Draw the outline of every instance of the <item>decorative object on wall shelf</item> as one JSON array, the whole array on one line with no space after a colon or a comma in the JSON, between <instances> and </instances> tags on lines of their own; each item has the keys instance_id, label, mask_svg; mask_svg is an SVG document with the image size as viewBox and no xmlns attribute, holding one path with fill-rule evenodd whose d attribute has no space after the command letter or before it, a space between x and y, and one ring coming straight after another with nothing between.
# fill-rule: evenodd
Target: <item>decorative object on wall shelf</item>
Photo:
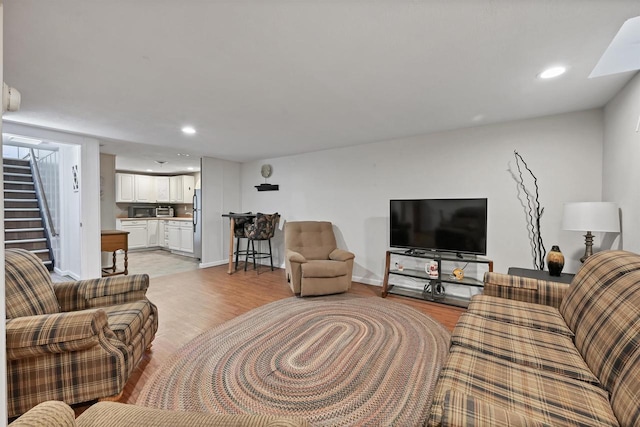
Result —
<instances>
[{"instance_id":1,"label":"decorative object on wall shelf","mask_svg":"<svg viewBox=\"0 0 640 427\"><path fill-rule=\"evenodd\" d=\"M460 280L464 279L464 270L460 268L457 268L453 270L452 275L456 280Z\"/></svg>"},{"instance_id":2,"label":"decorative object on wall shelf","mask_svg":"<svg viewBox=\"0 0 640 427\"><path fill-rule=\"evenodd\" d=\"M564 266L564 256L560 250L559 245L553 245L547 256L547 265L550 275L553 276L560 277L562 270Z\"/></svg>"},{"instance_id":3,"label":"decorative object on wall shelf","mask_svg":"<svg viewBox=\"0 0 640 427\"><path fill-rule=\"evenodd\" d=\"M264 183L256 186L254 187L259 191L278 191L279 189L279 185L268 184Z\"/></svg>"},{"instance_id":4,"label":"decorative object on wall shelf","mask_svg":"<svg viewBox=\"0 0 640 427\"><path fill-rule=\"evenodd\" d=\"M512 175L518 184L518 196L525 210L527 223L527 229L530 242L534 268L540 270L544 270L546 251L541 234L541 218L544 212L544 207L541 206L539 196L539 188L537 178L519 153L514 150L514 154L516 161L517 175L511 170ZM525 178L522 169L524 167L533 180L534 192L530 191L525 184Z\"/></svg>"},{"instance_id":5,"label":"decorative object on wall shelf","mask_svg":"<svg viewBox=\"0 0 640 427\"><path fill-rule=\"evenodd\" d=\"M273 167L269 164L263 164L261 167L261 174L265 179L265 183L259 185L254 187L259 191L279 191L279 185L275 184L270 184L266 183L266 179L270 177L273 172Z\"/></svg>"}]
</instances>

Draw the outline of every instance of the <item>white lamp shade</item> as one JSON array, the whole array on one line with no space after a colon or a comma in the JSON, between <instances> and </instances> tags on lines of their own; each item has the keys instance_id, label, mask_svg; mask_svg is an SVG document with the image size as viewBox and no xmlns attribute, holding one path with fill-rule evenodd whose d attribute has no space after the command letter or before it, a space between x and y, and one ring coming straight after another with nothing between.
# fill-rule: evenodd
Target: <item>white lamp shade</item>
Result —
<instances>
[{"instance_id":1,"label":"white lamp shade","mask_svg":"<svg viewBox=\"0 0 640 427\"><path fill-rule=\"evenodd\" d=\"M563 222L563 229L571 231L579 231L620 232L620 226L619 212L617 204L612 202L578 202L574 203L567 203L564 205Z\"/></svg>"}]
</instances>

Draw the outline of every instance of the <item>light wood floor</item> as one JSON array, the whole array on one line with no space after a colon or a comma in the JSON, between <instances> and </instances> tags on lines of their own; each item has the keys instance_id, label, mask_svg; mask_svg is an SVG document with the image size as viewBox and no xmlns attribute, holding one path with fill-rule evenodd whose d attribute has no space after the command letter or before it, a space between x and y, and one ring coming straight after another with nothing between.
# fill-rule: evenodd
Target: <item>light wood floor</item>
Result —
<instances>
[{"instance_id":1,"label":"light wood floor","mask_svg":"<svg viewBox=\"0 0 640 427\"><path fill-rule=\"evenodd\" d=\"M268 267L261 267L259 276L254 270L237 272L231 275L227 275L227 265L157 277L151 279L148 297L159 308L159 327L151 351L146 353L126 385L120 402L134 403L151 375L179 348L198 335L230 319L267 303L294 296L285 280L284 270L278 269L272 272ZM388 299L408 305L434 318L451 331L464 309L396 296L389 296ZM380 287L354 283L350 292L362 296L380 297ZM77 414L81 413L87 406L75 408Z\"/></svg>"}]
</instances>

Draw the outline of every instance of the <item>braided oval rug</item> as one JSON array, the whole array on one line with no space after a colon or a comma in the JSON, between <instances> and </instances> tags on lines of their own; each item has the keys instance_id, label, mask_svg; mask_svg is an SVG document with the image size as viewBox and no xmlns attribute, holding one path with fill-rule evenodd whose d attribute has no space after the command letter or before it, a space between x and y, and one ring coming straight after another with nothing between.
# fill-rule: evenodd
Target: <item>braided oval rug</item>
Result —
<instances>
[{"instance_id":1,"label":"braided oval rug","mask_svg":"<svg viewBox=\"0 0 640 427\"><path fill-rule=\"evenodd\" d=\"M345 295L303 299L294 297L274 302L253 310L200 335L180 349L159 369L154 373L138 398L136 404L156 408L228 414L267 414L305 417L312 425L327 426L368 425L375 426L407 426L422 425L428 417L435 383L448 350L450 334L443 326L431 318L409 307L380 298L367 298Z\"/></svg>"}]
</instances>

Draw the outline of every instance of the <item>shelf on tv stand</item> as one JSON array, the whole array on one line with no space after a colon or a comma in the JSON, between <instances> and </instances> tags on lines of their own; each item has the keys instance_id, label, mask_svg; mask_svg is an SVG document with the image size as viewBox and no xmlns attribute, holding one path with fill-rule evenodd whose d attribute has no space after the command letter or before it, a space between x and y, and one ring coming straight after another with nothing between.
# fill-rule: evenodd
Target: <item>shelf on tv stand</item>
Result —
<instances>
[{"instance_id":1,"label":"shelf on tv stand","mask_svg":"<svg viewBox=\"0 0 640 427\"><path fill-rule=\"evenodd\" d=\"M483 281L477 277L468 277L458 280L443 272L443 268L449 270L453 270L451 263L485 264L488 271L493 271L493 261L476 256L470 255L461 256L457 254L431 251L411 251L394 249L386 252L385 272L382 293L382 298L386 297L389 293L463 307L468 306L468 299L453 295L447 295L445 290L447 284L452 284L479 288L483 288ZM408 268L401 269L391 268L391 261L392 257L400 260L404 257L417 259L433 260L438 263L438 277L431 277L424 269ZM423 284L422 288L388 283L390 276L404 277L414 279Z\"/></svg>"}]
</instances>

